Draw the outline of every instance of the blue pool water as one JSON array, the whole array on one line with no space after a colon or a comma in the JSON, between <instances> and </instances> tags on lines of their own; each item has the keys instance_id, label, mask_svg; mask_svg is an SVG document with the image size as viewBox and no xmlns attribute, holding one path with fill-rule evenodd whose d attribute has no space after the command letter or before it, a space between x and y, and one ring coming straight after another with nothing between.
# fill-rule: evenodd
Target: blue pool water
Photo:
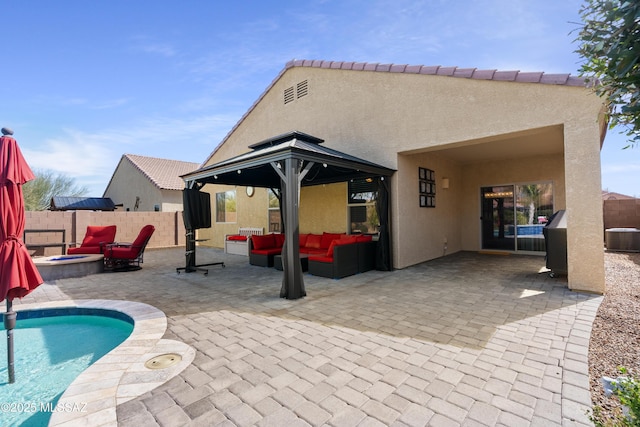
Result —
<instances>
[{"instance_id":1,"label":"blue pool water","mask_svg":"<svg viewBox=\"0 0 640 427\"><path fill-rule=\"evenodd\" d=\"M18 312L17 326L14 330L15 383L9 385L6 359L7 345L6 332L3 325L0 330L0 425L34 427L47 426L51 412L60 397L73 380L89 366L125 340L133 329L132 320L121 313L107 310L70 308L64 309ZM81 410L81 402L77 402L80 406L76 409Z\"/></svg>"}]
</instances>

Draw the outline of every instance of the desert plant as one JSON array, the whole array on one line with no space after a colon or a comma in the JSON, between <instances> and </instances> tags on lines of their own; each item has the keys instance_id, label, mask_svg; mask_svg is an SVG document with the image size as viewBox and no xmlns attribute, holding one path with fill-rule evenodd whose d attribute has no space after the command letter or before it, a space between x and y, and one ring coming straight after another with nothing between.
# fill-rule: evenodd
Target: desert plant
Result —
<instances>
[{"instance_id":1,"label":"desert plant","mask_svg":"<svg viewBox=\"0 0 640 427\"><path fill-rule=\"evenodd\" d=\"M619 371L622 375L611 382L612 387L611 391L612 395L618 399L622 406L622 413L615 414L613 419L606 419L600 407L594 407L589 417L596 427L608 427L612 426L631 427L640 427L640 379L636 376L631 376L626 368L620 366Z\"/></svg>"}]
</instances>

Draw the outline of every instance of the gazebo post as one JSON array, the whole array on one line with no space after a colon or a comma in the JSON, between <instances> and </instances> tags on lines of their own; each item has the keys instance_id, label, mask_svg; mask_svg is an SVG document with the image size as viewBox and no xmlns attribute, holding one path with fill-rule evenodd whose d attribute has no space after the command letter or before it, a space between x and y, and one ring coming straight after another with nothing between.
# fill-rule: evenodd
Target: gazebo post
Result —
<instances>
[{"instance_id":1,"label":"gazebo post","mask_svg":"<svg viewBox=\"0 0 640 427\"><path fill-rule=\"evenodd\" d=\"M284 162L284 169L283 173L285 178L282 182L284 187L281 191L284 206L285 240L282 259L283 263L283 283L281 293L281 297L289 299L297 299L306 296L299 254L299 211L300 189L300 175L299 160L291 158L287 158Z\"/></svg>"}]
</instances>

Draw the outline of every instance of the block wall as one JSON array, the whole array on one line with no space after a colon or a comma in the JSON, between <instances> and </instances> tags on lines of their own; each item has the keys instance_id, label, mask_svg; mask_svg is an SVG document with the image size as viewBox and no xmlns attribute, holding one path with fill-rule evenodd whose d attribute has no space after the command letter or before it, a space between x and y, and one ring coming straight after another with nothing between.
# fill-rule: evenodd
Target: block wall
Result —
<instances>
[{"instance_id":1,"label":"block wall","mask_svg":"<svg viewBox=\"0 0 640 427\"><path fill-rule=\"evenodd\" d=\"M604 200L604 230L612 228L640 228L640 199L634 199L612 200Z\"/></svg>"},{"instance_id":2,"label":"block wall","mask_svg":"<svg viewBox=\"0 0 640 427\"><path fill-rule=\"evenodd\" d=\"M75 243L80 244L85 236L87 225L116 225L117 229L116 236L116 242L133 242L144 225L151 224L155 226L155 231L148 244L147 249L185 246L185 230L181 212L125 212L77 211L27 211L25 215L25 230L44 230L65 229L65 241L67 245ZM26 243L62 243L62 234L50 232L44 233L35 233L27 232L25 235ZM60 255L60 248L50 247L33 254L35 255Z\"/></svg>"}]
</instances>

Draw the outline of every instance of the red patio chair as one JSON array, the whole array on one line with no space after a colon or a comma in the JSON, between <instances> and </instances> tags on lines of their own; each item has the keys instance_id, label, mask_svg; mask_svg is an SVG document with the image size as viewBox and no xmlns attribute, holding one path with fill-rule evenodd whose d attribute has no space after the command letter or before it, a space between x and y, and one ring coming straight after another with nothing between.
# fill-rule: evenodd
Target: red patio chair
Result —
<instances>
[{"instance_id":1,"label":"red patio chair","mask_svg":"<svg viewBox=\"0 0 640 427\"><path fill-rule=\"evenodd\" d=\"M107 246L104 253L104 261L106 269L121 271L136 270L141 268L140 265L143 261L143 257L144 251L155 229L154 225L146 225L141 230L133 243L115 243Z\"/></svg>"},{"instance_id":2,"label":"red patio chair","mask_svg":"<svg viewBox=\"0 0 640 427\"><path fill-rule=\"evenodd\" d=\"M115 242L116 229L116 225L111 225L107 226L88 226L85 236L80 246L67 248L67 255L82 254L102 254L106 246Z\"/></svg>"}]
</instances>

